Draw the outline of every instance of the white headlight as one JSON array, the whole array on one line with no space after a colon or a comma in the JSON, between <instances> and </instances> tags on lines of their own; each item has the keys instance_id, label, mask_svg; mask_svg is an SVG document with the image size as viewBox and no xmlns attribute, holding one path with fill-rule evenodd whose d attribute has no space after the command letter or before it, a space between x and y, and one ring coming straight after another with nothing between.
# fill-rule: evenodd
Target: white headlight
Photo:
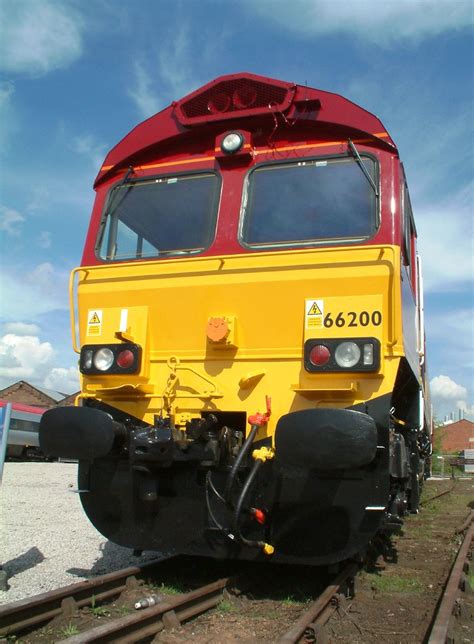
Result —
<instances>
[{"instance_id":1,"label":"white headlight","mask_svg":"<svg viewBox=\"0 0 474 644\"><path fill-rule=\"evenodd\" d=\"M242 146L244 142L244 139L241 133L235 132L231 132L222 140L221 147L223 152L231 154L237 152Z\"/></svg>"},{"instance_id":2,"label":"white headlight","mask_svg":"<svg viewBox=\"0 0 474 644\"><path fill-rule=\"evenodd\" d=\"M361 352L359 346L354 342L343 342L337 346L335 353L335 360L337 364L341 367L346 368L350 368L356 365L359 361L361 356Z\"/></svg>"},{"instance_id":3,"label":"white headlight","mask_svg":"<svg viewBox=\"0 0 474 644\"><path fill-rule=\"evenodd\" d=\"M103 371L107 371L112 365L114 361L114 355L112 351L108 348L103 348L98 350L95 354L93 362L97 370Z\"/></svg>"}]
</instances>

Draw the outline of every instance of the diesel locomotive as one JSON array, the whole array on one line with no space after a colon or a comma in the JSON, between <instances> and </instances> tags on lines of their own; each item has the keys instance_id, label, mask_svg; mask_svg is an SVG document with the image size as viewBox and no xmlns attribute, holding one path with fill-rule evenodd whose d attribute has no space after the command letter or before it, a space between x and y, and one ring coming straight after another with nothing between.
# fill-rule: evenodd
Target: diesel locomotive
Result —
<instances>
[{"instance_id":1,"label":"diesel locomotive","mask_svg":"<svg viewBox=\"0 0 474 644\"><path fill-rule=\"evenodd\" d=\"M42 450L54 456L78 459L79 490L83 507L93 525L112 542L135 549L319 565L333 564L362 553L377 532L399 528L406 512L416 512L430 454L431 422L426 376L421 266L416 247L416 230L403 166L393 140L378 118L340 95L247 73L218 77L137 126L109 152L95 181L96 196L81 265L72 272L70 288L73 344L80 356L81 392L75 407L47 410L39 427Z\"/></svg>"}]
</instances>

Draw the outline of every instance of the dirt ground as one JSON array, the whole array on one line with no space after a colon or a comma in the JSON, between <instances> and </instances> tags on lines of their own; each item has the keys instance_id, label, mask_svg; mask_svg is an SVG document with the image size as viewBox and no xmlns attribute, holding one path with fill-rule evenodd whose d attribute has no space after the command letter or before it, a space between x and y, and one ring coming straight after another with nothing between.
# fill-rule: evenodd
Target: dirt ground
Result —
<instances>
[{"instance_id":1,"label":"dirt ground","mask_svg":"<svg viewBox=\"0 0 474 644\"><path fill-rule=\"evenodd\" d=\"M462 538L454 534L455 528L462 524L474 504L474 480L443 480L430 480L425 485L422 509L419 514L407 517L401 534L380 541L371 561L356 577L354 597L345 600L335 612L326 628L326 642L335 643L366 644L383 640L385 644L424 643L433 613ZM57 641L110 619L130 613L136 600L153 593L163 596L185 592L223 576L235 575L235 581L216 609L208 612L176 629L159 633L153 641L171 644L190 641L200 644L268 642L276 642L323 589L328 575L309 568L220 562L183 557L180 564L160 565L159 578L148 580L149 585L123 595L111 606L95 606L68 617L59 619L41 631L19 640L24 643ZM465 593L458 606L459 618L452 624L456 634L455 643L474 643L474 594ZM451 492L432 501L433 496L452 488ZM469 579L474 582L472 568Z\"/></svg>"}]
</instances>

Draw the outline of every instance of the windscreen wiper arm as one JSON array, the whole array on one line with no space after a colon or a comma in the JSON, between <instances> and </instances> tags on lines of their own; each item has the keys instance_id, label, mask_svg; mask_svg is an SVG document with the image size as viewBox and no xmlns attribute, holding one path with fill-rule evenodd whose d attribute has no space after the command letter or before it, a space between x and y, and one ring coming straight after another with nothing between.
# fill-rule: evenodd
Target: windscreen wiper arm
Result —
<instances>
[{"instance_id":1,"label":"windscreen wiper arm","mask_svg":"<svg viewBox=\"0 0 474 644\"><path fill-rule=\"evenodd\" d=\"M364 174L372 187L377 198L379 197L379 193L376 185L374 181L361 158L359 153L357 149L351 139L348 139L348 146L350 150L355 158Z\"/></svg>"},{"instance_id":2,"label":"windscreen wiper arm","mask_svg":"<svg viewBox=\"0 0 474 644\"><path fill-rule=\"evenodd\" d=\"M115 186L114 191L117 190L112 197L107 209L106 216L111 216L117 209L121 204L129 192L127 191L122 195L122 199L119 199L119 189L128 183L128 179L131 174L135 172L132 166L130 166L127 171L122 180ZM135 184L131 182L131 186Z\"/></svg>"}]
</instances>

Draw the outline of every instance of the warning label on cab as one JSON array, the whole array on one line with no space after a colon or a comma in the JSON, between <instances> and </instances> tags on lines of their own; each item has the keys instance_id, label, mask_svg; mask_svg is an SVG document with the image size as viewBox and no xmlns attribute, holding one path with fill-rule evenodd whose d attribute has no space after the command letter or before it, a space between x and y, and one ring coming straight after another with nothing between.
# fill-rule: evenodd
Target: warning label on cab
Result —
<instances>
[{"instance_id":1,"label":"warning label on cab","mask_svg":"<svg viewBox=\"0 0 474 644\"><path fill-rule=\"evenodd\" d=\"M305 329L323 328L324 308L324 300L317 299L305 299Z\"/></svg>"},{"instance_id":2,"label":"warning label on cab","mask_svg":"<svg viewBox=\"0 0 474 644\"><path fill-rule=\"evenodd\" d=\"M103 314L103 310L89 310L87 320L87 335L92 336L96 336L101 335L102 320Z\"/></svg>"}]
</instances>

